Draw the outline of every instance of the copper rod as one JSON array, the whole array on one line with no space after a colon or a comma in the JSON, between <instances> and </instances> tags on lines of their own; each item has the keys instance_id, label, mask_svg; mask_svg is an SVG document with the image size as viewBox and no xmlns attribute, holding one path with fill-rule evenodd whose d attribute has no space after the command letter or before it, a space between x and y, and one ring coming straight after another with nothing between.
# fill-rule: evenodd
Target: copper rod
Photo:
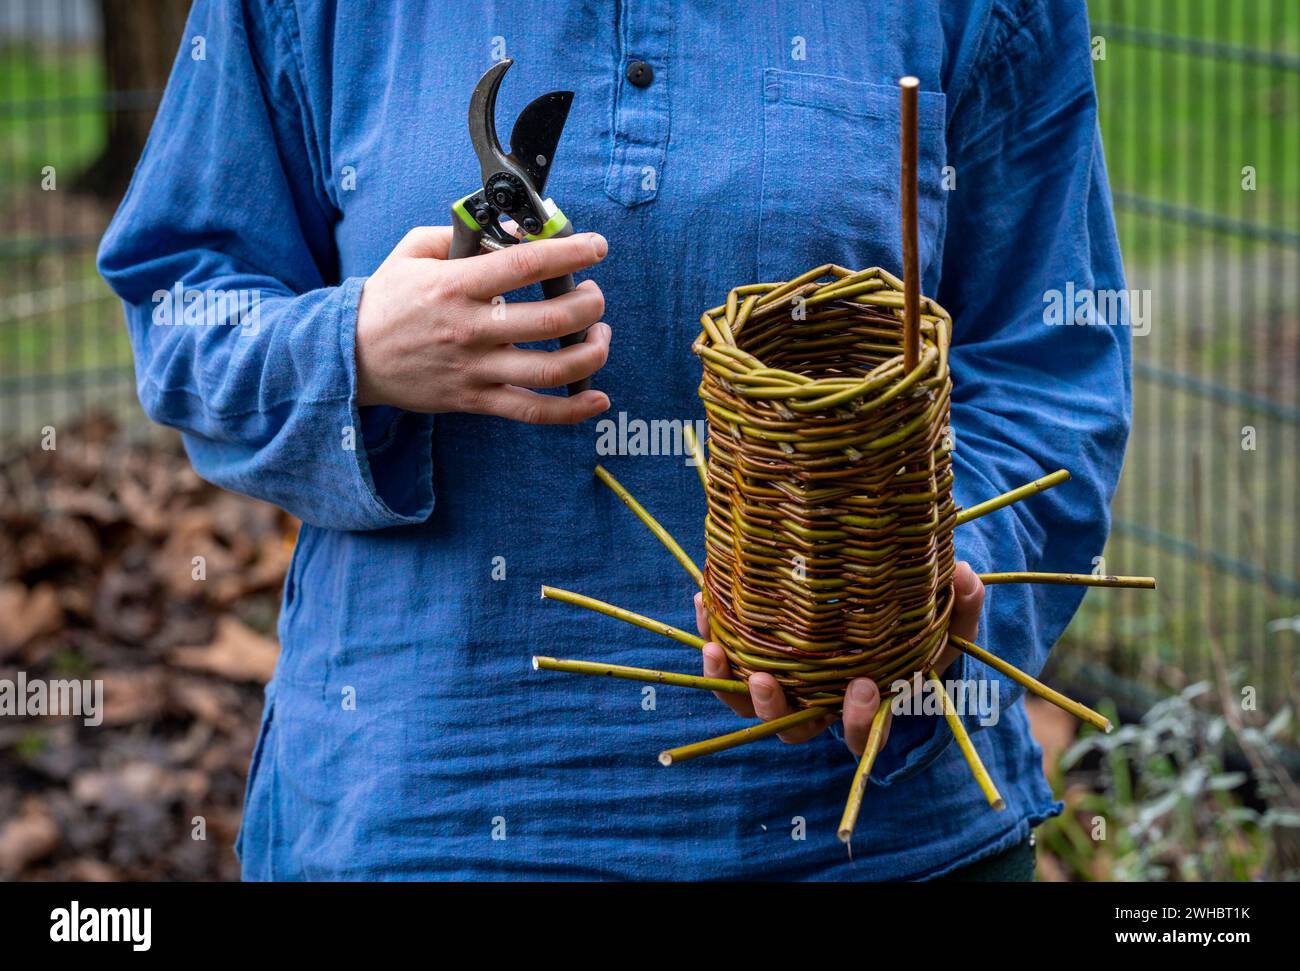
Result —
<instances>
[{"instance_id":1,"label":"copper rod","mask_svg":"<svg viewBox=\"0 0 1300 971\"><path fill-rule=\"evenodd\" d=\"M899 79L901 127L901 186L904 307L903 349L905 371L909 373L918 366L920 341L919 318L920 283L919 279L917 163L918 155L918 99L919 81L916 77L908 76Z\"/></svg>"}]
</instances>

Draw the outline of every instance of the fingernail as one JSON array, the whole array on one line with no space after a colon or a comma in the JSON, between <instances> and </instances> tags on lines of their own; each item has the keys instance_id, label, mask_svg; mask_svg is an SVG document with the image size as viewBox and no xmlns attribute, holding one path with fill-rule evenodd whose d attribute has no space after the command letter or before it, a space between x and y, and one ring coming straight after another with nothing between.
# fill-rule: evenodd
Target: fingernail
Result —
<instances>
[{"instance_id":1,"label":"fingernail","mask_svg":"<svg viewBox=\"0 0 1300 971\"><path fill-rule=\"evenodd\" d=\"M764 682L755 683L750 682L750 691L753 699L762 702L766 702L772 700L773 694L771 687Z\"/></svg>"},{"instance_id":2,"label":"fingernail","mask_svg":"<svg viewBox=\"0 0 1300 971\"><path fill-rule=\"evenodd\" d=\"M974 593L976 588L976 576L966 561L958 561L955 576L958 596L967 597Z\"/></svg>"},{"instance_id":3,"label":"fingernail","mask_svg":"<svg viewBox=\"0 0 1300 971\"><path fill-rule=\"evenodd\" d=\"M875 694L874 688L869 681L860 679L852 682L849 688L850 701L856 704L868 704L872 701Z\"/></svg>"},{"instance_id":4,"label":"fingernail","mask_svg":"<svg viewBox=\"0 0 1300 971\"><path fill-rule=\"evenodd\" d=\"M593 234L592 246L594 255L597 260L603 259L608 251L608 242L604 237L598 234Z\"/></svg>"}]
</instances>

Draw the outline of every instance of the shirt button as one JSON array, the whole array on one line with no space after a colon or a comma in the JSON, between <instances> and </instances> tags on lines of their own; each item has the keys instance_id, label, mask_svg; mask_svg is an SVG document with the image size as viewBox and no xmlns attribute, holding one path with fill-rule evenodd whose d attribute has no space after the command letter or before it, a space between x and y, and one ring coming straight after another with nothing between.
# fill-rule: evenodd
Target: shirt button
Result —
<instances>
[{"instance_id":1,"label":"shirt button","mask_svg":"<svg viewBox=\"0 0 1300 971\"><path fill-rule=\"evenodd\" d=\"M638 60L630 63L627 68L626 77L634 86L642 88L649 86L653 82L654 74L652 67L645 61Z\"/></svg>"}]
</instances>

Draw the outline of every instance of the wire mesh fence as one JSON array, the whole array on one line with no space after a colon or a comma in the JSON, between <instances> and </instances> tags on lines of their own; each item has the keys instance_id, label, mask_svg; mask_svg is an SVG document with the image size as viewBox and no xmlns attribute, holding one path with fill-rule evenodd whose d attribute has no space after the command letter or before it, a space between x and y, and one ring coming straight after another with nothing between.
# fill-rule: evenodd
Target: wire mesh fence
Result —
<instances>
[{"instance_id":1,"label":"wire mesh fence","mask_svg":"<svg viewBox=\"0 0 1300 971\"><path fill-rule=\"evenodd\" d=\"M1130 288L1150 295L1150 331L1134 339L1135 423L1105 566L1113 572L1156 574L1162 582L1158 595L1090 595L1056 659L1060 676L1134 701L1208 677L1229 677L1258 691L1262 706L1297 700L1296 655L1300 647L1300 490L1297 479L1300 390L1300 23L1300 6L1289 0L1092 0L1093 54L1112 184ZM0 5L0 445L35 442L43 428L91 409L109 409L137 421L129 349L117 303L94 271L94 250L142 145L182 31L187 0L10 0Z\"/></svg>"},{"instance_id":2,"label":"wire mesh fence","mask_svg":"<svg viewBox=\"0 0 1300 971\"><path fill-rule=\"evenodd\" d=\"M1094 63L1107 159L1129 287L1150 295L1150 332L1134 338L1134 426L1124 475L1113 505L1115 527L1106 553L1108 570L1157 574L1162 586L1156 597L1088 597L1056 664L1139 702L1142 688L1168 690L1205 678L1256 691L1261 710L1296 701L1300 602L1300 490L1297 486L1297 431L1300 415L1300 7L1285 0L1247 0L1229 5L1211 0L1094 0L1091 7Z\"/></svg>"},{"instance_id":3,"label":"wire mesh fence","mask_svg":"<svg viewBox=\"0 0 1300 971\"><path fill-rule=\"evenodd\" d=\"M37 440L41 429L95 407L136 417L129 349L118 303L95 271L95 249L141 150L182 32L186 0L8 0L0 5L0 411L0 445Z\"/></svg>"}]
</instances>

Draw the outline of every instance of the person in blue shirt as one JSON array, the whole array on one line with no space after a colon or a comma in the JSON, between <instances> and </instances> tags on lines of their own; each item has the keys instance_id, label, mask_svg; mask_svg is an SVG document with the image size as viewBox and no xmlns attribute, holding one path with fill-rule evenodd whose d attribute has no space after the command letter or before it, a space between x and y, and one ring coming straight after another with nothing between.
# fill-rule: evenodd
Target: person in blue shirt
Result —
<instances>
[{"instance_id":1,"label":"person in blue shirt","mask_svg":"<svg viewBox=\"0 0 1300 971\"><path fill-rule=\"evenodd\" d=\"M141 403L152 420L180 429L196 471L217 485L280 505L304 522L283 592L279 659L251 766L239 852L247 879L924 879L961 871L1025 845L1032 828L1056 811L1016 685L970 658L955 661L947 677L994 679L1002 717L968 729L1008 808L990 810L941 718L900 714L873 774L850 855L835 830L878 691L869 681L853 686L842 722L816 735L764 741L668 769L654 758L664 748L729 732L746 723L705 692L531 672L534 652L698 673L701 659L682 645L537 596L542 583L566 587L684 627L692 622L690 579L591 472L602 461L702 563L704 499L682 456L599 454L599 420L697 421L699 315L738 284L787 279L822 263L900 270L897 77L920 77L920 216L922 287L952 314L956 502L968 506L1065 465L1073 482L958 529L957 628L1028 672L1037 672L1080 601L1076 588L1004 586L982 591L975 572L1090 569L1102 550L1130 419L1128 322L1058 327L1043 316L1051 293L1124 288L1098 127L1088 29L1083 0L946 0L747 4L580 0L493 5L197 0L142 161L98 254L101 272L125 303ZM464 121L469 90L495 57L515 58L497 113L507 120L542 90L577 92L548 186L579 234L448 262L448 207L479 180ZM567 269L584 282L573 293L545 301L531 284ZM757 684L753 708L770 719L785 703ZM546 390L594 373L594 389L572 398ZM562 351L546 339L590 325L586 341ZM706 650L709 674L725 673L725 660Z\"/></svg>"}]
</instances>

